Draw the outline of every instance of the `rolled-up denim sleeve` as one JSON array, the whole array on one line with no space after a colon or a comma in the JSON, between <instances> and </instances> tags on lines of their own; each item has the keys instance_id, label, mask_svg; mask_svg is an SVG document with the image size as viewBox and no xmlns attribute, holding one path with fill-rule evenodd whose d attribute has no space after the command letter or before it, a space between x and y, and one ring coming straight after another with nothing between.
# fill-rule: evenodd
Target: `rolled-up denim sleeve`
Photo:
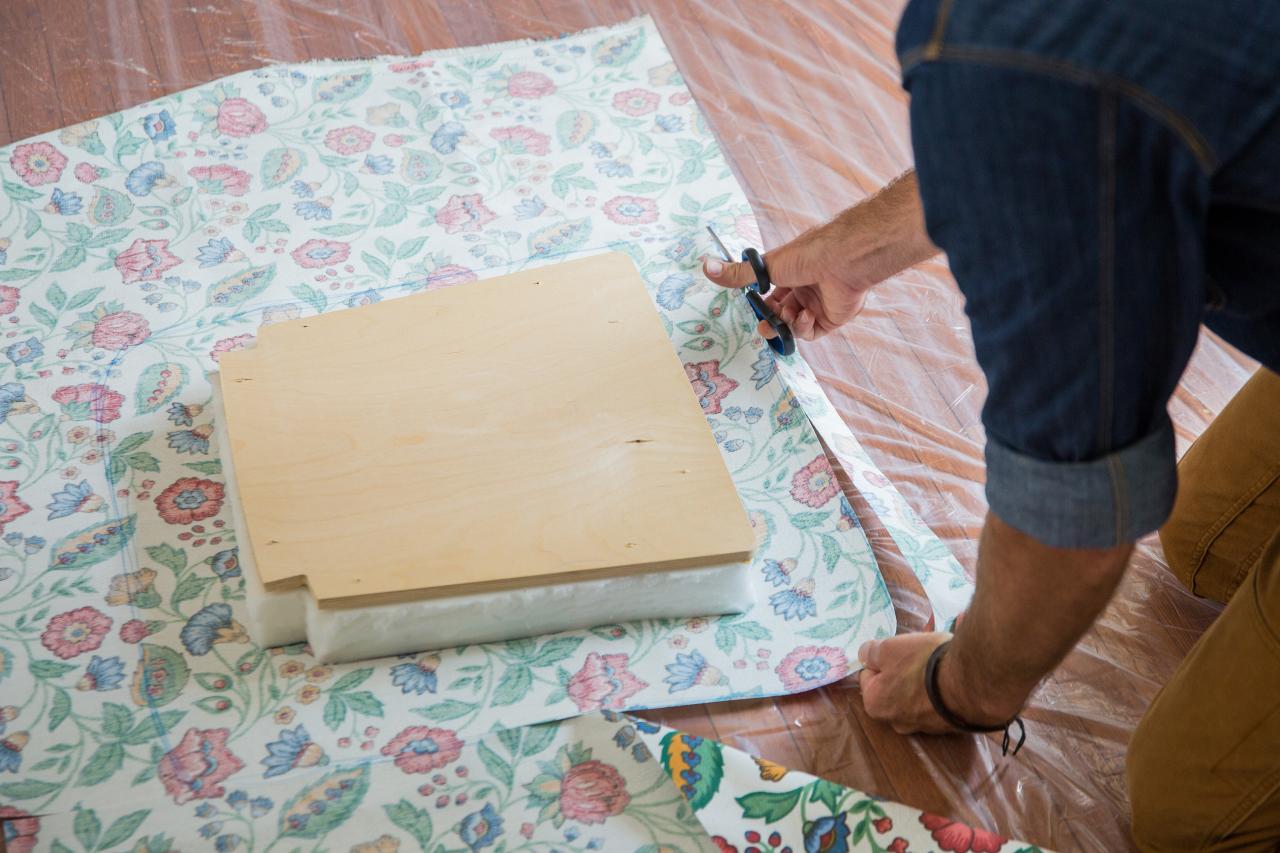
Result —
<instances>
[{"instance_id":1,"label":"rolled-up denim sleeve","mask_svg":"<svg viewBox=\"0 0 1280 853\"><path fill-rule=\"evenodd\" d=\"M904 72L911 95L912 138L929 234L946 253L965 300L977 356L989 383L983 421L987 436L987 492L990 509L1004 521L1052 547L1099 548L1131 542L1162 525L1173 505L1177 485L1173 433L1166 406L1195 345L1204 303L1202 218L1207 205L1207 179L1181 138L1118 91L1011 63L1001 66L943 59L918 63Z\"/></svg>"}]
</instances>

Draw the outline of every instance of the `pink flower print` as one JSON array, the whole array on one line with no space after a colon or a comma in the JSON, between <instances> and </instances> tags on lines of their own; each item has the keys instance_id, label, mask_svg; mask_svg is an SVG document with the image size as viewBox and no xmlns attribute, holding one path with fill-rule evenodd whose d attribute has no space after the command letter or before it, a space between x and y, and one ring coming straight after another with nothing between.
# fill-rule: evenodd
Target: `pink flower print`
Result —
<instances>
[{"instance_id":1,"label":"pink flower print","mask_svg":"<svg viewBox=\"0 0 1280 853\"><path fill-rule=\"evenodd\" d=\"M432 67L435 60L425 59L412 60L394 63L388 66L390 71L394 73L406 73L426 68Z\"/></svg>"},{"instance_id":2,"label":"pink flower print","mask_svg":"<svg viewBox=\"0 0 1280 853\"><path fill-rule=\"evenodd\" d=\"M407 140L404 136L397 134L386 134L383 139L384 144L390 147L399 147L405 144Z\"/></svg>"},{"instance_id":3,"label":"pink flower print","mask_svg":"<svg viewBox=\"0 0 1280 853\"><path fill-rule=\"evenodd\" d=\"M923 812L919 818L920 823L930 832L933 839L940 849L949 853L998 853L1008 839L985 830L943 817Z\"/></svg>"},{"instance_id":4,"label":"pink flower print","mask_svg":"<svg viewBox=\"0 0 1280 853\"><path fill-rule=\"evenodd\" d=\"M291 256L301 267L314 269L338 264L347 260L349 256L349 245L346 243L321 239L310 239L291 252Z\"/></svg>"},{"instance_id":5,"label":"pink flower print","mask_svg":"<svg viewBox=\"0 0 1280 853\"><path fill-rule=\"evenodd\" d=\"M602 654L591 652L581 668L569 681L567 690L570 697L581 711L596 710L601 708L622 709L628 699L649 685L628 671L628 654Z\"/></svg>"},{"instance_id":6,"label":"pink flower print","mask_svg":"<svg viewBox=\"0 0 1280 853\"><path fill-rule=\"evenodd\" d=\"M795 649L785 656L775 669L785 689L790 692L796 692L840 680L848 674L848 663L844 653L838 648L827 646L820 647L810 646L803 646Z\"/></svg>"},{"instance_id":7,"label":"pink flower print","mask_svg":"<svg viewBox=\"0 0 1280 853\"><path fill-rule=\"evenodd\" d=\"M168 240L149 240L137 238L130 247L116 256L114 263L126 284L141 281L154 281L160 279L165 272L182 262L168 250Z\"/></svg>"},{"instance_id":8,"label":"pink flower print","mask_svg":"<svg viewBox=\"0 0 1280 853\"><path fill-rule=\"evenodd\" d=\"M790 493L795 500L814 508L819 508L839 493L839 485L826 457L820 455L793 475Z\"/></svg>"},{"instance_id":9,"label":"pink flower print","mask_svg":"<svg viewBox=\"0 0 1280 853\"><path fill-rule=\"evenodd\" d=\"M25 183L32 186L54 183L58 181L68 161L64 155L48 142L36 142L17 145L10 156L10 163L14 170Z\"/></svg>"},{"instance_id":10,"label":"pink flower print","mask_svg":"<svg viewBox=\"0 0 1280 853\"><path fill-rule=\"evenodd\" d=\"M435 219L437 223L445 228L446 233L471 232L480 231L484 225L494 220L497 215L484 205L482 196L478 194L452 195L447 204L437 212Z\"/></svg>"},{"instance_id":11,"label":"pink flower print","mask_svg":"<svg viewBox=\"0 0 1280 853\"><path fill-rule=\"evenodd\" d=\"M728 394L738 387L738 383L720 373L718 359L697 363L688 363L684 365L686 375L699 399L699 404L705 414L717 414L721 412L721 403Z\"/></svg>"},{"instance_id":12,"label":"pink flower print","mask_svg":"<svg viewBox=\"0 0 1280 853\"><path fill-rule=\"evenodd\" d=\"M83 183L89 184L99 179L100 175L98 169L89 163L85 162L81 162L75 167L74 172L75 177Z\"/></svg>"},{"instance_id":13,"label":"pink flower print","mask_svg":"<svg viewBox=\"0 0 1280 853\"><path fill-rule=\"evenodd\" d=\"M264 131L267 127L267 121L265 115L257 106L242 98L230 98L220 103L217 114L217 128L223 134L234 137L247 137Z\"/></svg>"},{"instance_id":14,"label":"pink flower print","mask_svg":"<svg viewBox=\"0 0 1280 853\"><path fill-rule=\"evenodd\" d=\"M219 362L222 355L226 353L246 348L254 339L254 335L250 334L242 334L217 341L210 352L210 356L215 362Z\"/></svg>"},{"instance_id":15,"label":"pink flower print","mask_svg":"<svg viewBox=\"0 0 1280 853\"><path fill-rule=\"evenodd\" d=\"M432 290L445 288L477 280L475 272L463 266L455 264L447 264L436 269L429 273L427 279L427 289Z\"/></svg>"},{"instance_id":16,"label":"pink flower print","mask_svg":"<svg viewBox=\"0 0 1280 853\"><path fill-rule=\"evenodd\" d=\"M138 619L130 619L122 625L119 634L122 640L127 643L133 644L137 643L149 636L150 630L146 622Z\"/></svg>"},{"instance_id":17,"label":"pink flower print","mask_svg":"<svg viewBox=\"0 0 1280 853\"><path fill-rule=\"evenodd\" d=\"M569 768L561 781L560 808L564 817L586 824L601 824L609 817L622 813L631 801L623 776L612 766L598 760L592 759Z\"/></svg>"},{"instance_id":18,"label":"pink flower print","mask_svg":"<svg viewBox=\"0 0 1280 853\"><path fill-rule=\"evenodd\" d=\"M614 97L612 103L615 108L630 116L641 116L655 111L659 106L661 99L657 93L642 89L636 88L617 93Z\"/></svg>"},{"instance_id":19,"label":"pink flower print","mask_svg":"<svg viewBox=\"0 0 1280 853\"><path fill-rule=\"evenodd\" d=\"M0 532L4 532L4 526L30 511L30 506L20 499L17 495L18 482L14 481L0 482Z\"/></svg>"},{"instance_id":20,"label":"pink flower print","mask_svg":"<svg viewBox=\"0 0 1280 853\"><path fill-rule=\"evenodd\" d=\"M636 196L625 195L612 198L603 205L602 209L606 216L616 223L630 225L648 224L656 221L658 217L658 209L654 200Z\"/></svg>"},{"instance_id":21,"label":"pink flower print","mask_svg":"<svg viewBox=\"0 0 1280 853\"><path fill-rule=\"evenodd\" d=\"M86 383L73 386L65 386L57 389L52 396L53 401L61 406L64 417L71 420L92 420L103 424L112 422L120 417L120 408L124 401L123 395L100 384Z\"/></svg>"},{"instance_id":22,"label":"pink flower print","mask_svg":"<svg viewBox=\"0 0 1280 853\"><path fill-rule=\"evenodd\" d=\"M20 292L17 288L6 285L0 285L0 315L4 315L9 314L16 310L20 299Z\"/></svg>"},{"instance_id":23,"label":"pink flower print","mask_svg":"<svg viewBox=\"0 0 1280 853\"><path fill-rule=\"evenodd\" d=\"M92 334L93 345L102 349L115 350L123 350L142 343L150 336L150 330L147 320L139 314L127 311L118 311L103 316L96 321Z\"/></svg>"},{"instance_id":24,"label":"pink flower print","mask_svg":"<svg viewBox=\"0 0 1280 853\"><path fill-rule=\"evenodd\" d=\"M394 763L405 773L424 774L443 767L456 760L460 755L463 742L452 730L422 726L411 726L403 730L381 749L382 755L395 756Z\"/></svg>"},{"instance_id":25,"label":"pink flower print","mask_svg":"<svg viewBox=\"0 0 1280 853\"><path fill-rule=\"evenodd\" d=\"M549 151L550 138L545 134L536 131L529 127L518 125L510 127L493 129L490 133L491 137L500 143L503 150L512 154L546 155Z\"/></svg>"},{"instance_id":26,"label":"pink flower print","mask_svg":"<svg viewBox=\"0 0 1280 853\"><path fill-rule=\"evenodd\" d=\"M35 849L40 826L40 819L14 806L0 806L0 824L8 853L30 853Z\"/></svg>"},{"instance_id":27,"label":"pink flower print","mask_svg":"<svg viewBox=\"0 0 1280 853\"><path fill-rule=\"evenodd\" d=\"M233 196L242 196L249 190L250 176L247 172L226 164L217 164L212 166L197 166L189 170L189 174L197 183L200 191L211 194L225 194Z\"/></svg>"},{"instance_id":28,"label":"pink flower print","mask_svg":"<svg viewBox=\"0 0 1280 853\"><path fill-rule=\"evenodd\" d=\"M521 71L514 74L509 78L507 87L509 95L514 98L527 98L531 99L540 98L554 93L557 87L551 79L543 73L534 71Z\"/></svg>"},{"instance_id":29,"label":"pink flower print","mask_svg":"<svg viewBox=\"0 0 1280 853\"><path fill-rule=\"evenodd\" d=\"M325 137L325 145L332 150L343 155L351 155L368 151L375 137L374 133L363 128L353 125L330 130Z\"/></svg>"},{"instance_id":30,"label":"pink flower print","mask_svg":"<svg viewBox=\"0 0 1280 853\"><path fill-rule=\"evenodd\" d=\"M178 745L160 758L157 773L168 795L180 806L193 799L222 797L225 792L220 783L244 767L243 762L230 752L226 744L230 732L225 728L202 730L194 728L188 730Z\"/></svg>"},{"instance_id":31,"label":"pink flower print","mask_svg":"<svg viewBox=\"0 0 1280 853\"><path fill-rule=\"evenodd\" d=\"M65 660L98 649L111 626L112 619L91 606L85 606L54 616L50 621L41 635L41 644L56 656Z\"/></svg>"}]
</instances>

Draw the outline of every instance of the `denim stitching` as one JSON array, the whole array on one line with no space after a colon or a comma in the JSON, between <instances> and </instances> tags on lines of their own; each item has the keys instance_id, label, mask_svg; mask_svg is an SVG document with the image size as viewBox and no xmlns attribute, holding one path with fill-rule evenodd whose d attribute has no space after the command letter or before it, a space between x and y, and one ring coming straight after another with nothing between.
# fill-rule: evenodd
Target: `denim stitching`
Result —
<instances>
[{"instance_id":1,"label":"denim stitching","mask_svg":"<svg viewBox=\"0 0 1280 853\"><path fill-rule=\"evenodd\" d=\"M923 61L945 60L1009 68L1043 74L1073 82L1107 88L1121 95L1175 133L1191 151L1206 174L1212 174L1216 167L1216 158L1209 144L1189 120L1138 85L1124 79L1081 68L1065 61L1025 54L1014 50L951 45L938 47L935 53L918 47L902 55L902 71L904 78L913 67Z\"/></svg>"},{"instance_id":2,"label":"denim stitching","mask_svg":"<svg viewBox=\"0 0 1280 853\"><path fill-rule=\"evenodd\" d=\"M1128 529L1127 491L1123 466L1115 455L1107 457L1107 465L1110 475L1114 507L1115 545L1125 544L1127 540L1125 534Z\"/></svg>"},{"instance_id":3,"label":"denim stitching","mask_svg":"<svg viewBox=\"0 0 1280 853\"><path fill-rule=\"evenodd\" d=\"M1113 94L1105 90L1100 93L1100 114L1099 149L1100 166L1099 303L1099 398L1098 449L1104 451L1110 448L1114 413L1115 343L1115 291L1114 280L1115 258L1115 226L1117 102Z\"/></svg>"},{"instance_id":4,"label":"denim stitching","mask_svg":"<svg viewBox=\"0 0 1280 853\"><path fill-rule=\"evenodd\" d=\"M940 54L947 21L951 10L952 0L941 0L935 19L934 26L929 40L924 49L924 56L929 59L936 59Z\"/></svg>"}]
</instances>

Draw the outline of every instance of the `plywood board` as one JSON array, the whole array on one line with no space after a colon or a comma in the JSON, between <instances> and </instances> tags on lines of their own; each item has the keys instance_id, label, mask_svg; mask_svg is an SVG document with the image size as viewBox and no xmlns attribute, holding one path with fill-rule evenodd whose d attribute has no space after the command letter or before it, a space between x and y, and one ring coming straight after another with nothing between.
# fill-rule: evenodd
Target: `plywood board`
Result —
<instances>
[{"instance_id":1,"label":"plywood board","mask_svg":"<svg viewBox=\"0 0 1280 853\"><path fill-rule=\"evenodd\" d=\"M222 390L240 493L255 559L266 589L278 591L306 583L321 607L342 607L749 560L754 534L690 384L630 257L612 253L261 329L256 348L225 354L221 361Z\"/></svg>"}]
</instances>

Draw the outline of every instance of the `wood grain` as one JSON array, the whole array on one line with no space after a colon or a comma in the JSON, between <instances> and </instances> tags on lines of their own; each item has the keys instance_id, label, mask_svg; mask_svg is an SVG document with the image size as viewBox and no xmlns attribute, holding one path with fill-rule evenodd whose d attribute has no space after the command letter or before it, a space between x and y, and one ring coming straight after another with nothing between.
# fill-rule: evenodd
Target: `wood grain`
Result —
<instances>
[{"instance_id":1,"label":"wood grain","mask_svg":"<svg viewBox=\"0 0 1280 853\"><path fill-rule=\"evenodd\" d=\"M748 562L755 544L753 531L695 395L632 261L626 254L610 253L263 328L254 348L223 355L220 378L241 500L259 573L267 590L279 591L305 583L321 607L361 606L526 586Z\"/></svg>"}]
</instances>

